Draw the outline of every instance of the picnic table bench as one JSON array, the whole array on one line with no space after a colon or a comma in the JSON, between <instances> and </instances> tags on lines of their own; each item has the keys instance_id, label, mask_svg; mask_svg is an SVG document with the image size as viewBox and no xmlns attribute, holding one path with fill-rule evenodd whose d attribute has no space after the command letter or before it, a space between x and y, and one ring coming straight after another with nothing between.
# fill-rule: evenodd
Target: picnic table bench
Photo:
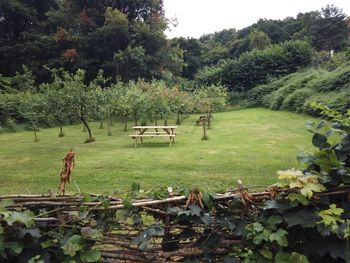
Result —
<instances>
[{"instance_id":1,"label":"picnic table bench","mask_svg":"<svg viewBox=\"0 0 350 263\"><path fill-rule=\"evenodd\" d=\"M133 128L135 132L135 134L129 135L133 140L134 138L134 144L136 148L137 146L138 139L139 137L142 144L143 142L143 138L148 137L152 138L155 137L164 137L169 138L169 146L170 146L175 142L175 138L177 133L175 130L178 126L135 126L131 128Z\"/></svg>"}]
</instances>

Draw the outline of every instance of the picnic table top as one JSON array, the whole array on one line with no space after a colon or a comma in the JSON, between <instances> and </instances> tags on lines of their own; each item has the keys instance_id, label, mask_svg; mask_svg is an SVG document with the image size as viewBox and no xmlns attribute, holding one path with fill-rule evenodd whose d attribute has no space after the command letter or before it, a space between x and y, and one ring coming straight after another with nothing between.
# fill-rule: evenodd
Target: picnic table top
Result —
<instances>
[{"instance_id":1,"label":"picnic table top","mask_svg":"<svg viewBox=\"0 0 350 263\"><path fill-rule=\"evenodd\" d=\"M179 127L177 126L134 126L131 128L136 129L153 129L151 128L158 129L174 129Z\"/></svg>"}]
</instances>

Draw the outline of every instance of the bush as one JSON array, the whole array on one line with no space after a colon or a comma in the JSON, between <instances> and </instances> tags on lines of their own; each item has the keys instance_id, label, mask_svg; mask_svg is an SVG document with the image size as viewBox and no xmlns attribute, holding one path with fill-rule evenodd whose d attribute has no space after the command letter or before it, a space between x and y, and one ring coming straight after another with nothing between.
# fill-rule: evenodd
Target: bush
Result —
<instances>
[{"instance_id":1,"label":"bush","mask_svg":"<svg viewBox=\"0 0 350 263\"><path fill-rule=\"evenodd\" d=\"M255 50L242 54L239 58L230 60L213 67L209 67L205 68L198 73L195 78L198 83L207 85L220 83L228 87L230 91L247 91L259 84L267 83L269 78L283 76L289 74L309 65L311 63L313 51L307 42L299 41L290 41L280 44L272 45L262 50Z\"/></svg>"}]
</instances>

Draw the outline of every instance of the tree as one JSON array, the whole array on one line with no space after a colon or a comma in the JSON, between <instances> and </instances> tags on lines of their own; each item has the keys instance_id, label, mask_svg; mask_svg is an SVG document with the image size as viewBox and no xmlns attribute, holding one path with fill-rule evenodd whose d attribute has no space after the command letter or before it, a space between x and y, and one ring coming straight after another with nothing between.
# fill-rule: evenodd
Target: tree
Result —
<instances>
[{"instance_id":1,"label":"tree","mask_svg":"<svg viewBox=\"0 0 350 263\"><path fill-rule=\"evenodd\" d=\"M311 40L314 47L318 50L323 50L327 51L340 49L344 43L347 39L347 34L348 32L346 20L347 16L341 9L332 5L328 5L322 9L314 24L312 25L310 35L311 33Z\"/></svg>"},{"instance_id":2,"label":"tree","mask_svg":"<svg viewBox=\"0 0 350 263\"><path fill-rule=\"evenodd\" d=\"M271 45L271 40L266 33L261 31L255 30L254 30L249 34L249 38L250 48L252 49L256 48L257 49L263 49L269 45L270 43Z\"/></svg>"},{"instance_id":3,"label":"tree","mask_svg":"<svg viewBox=\"0 0 350 263\"><path fill-rule=\"evenodd\" d=\"M96 83L92 82L85 84L86 73L84 70L78 69L75 74L71 74L65 71L62 71L62 78L63 90L66 95L67 102L72 108L76 115L81 121L88 132L89 137L85 142L87 143L96 141L92 136L92 132L90 127L88 124L89 119L93 118L98 106L97 104L96 91Z\"/></svg>"},{"instance_id":4,"label":"tree","mask_svg":"<svg viewBox=\"0 0 350 263\"><path fill-rule=\"evenodd\" d=\"M29 91L24 91L26 92L21 92L16 94L16 110L22 117L30 126L34 133L34 143L39 141L37 134L39 126L40 121L45 117L45 104L46 102L43 95L40 93L33 93Z\"/></svg>"},{"instance_id":5,"label":"tree","mask_svg":"<svg viewBox=\"0 0 350 263\"><path fill-rule=\"evenodd\" d=\"M201 87L197 88L194 92L193 97L194 95L194 107L195 111L207 115L207 123L209 129L210 127L211 119L213 114L211 113L223 110L227 106L228 96L227 89L222 86L210 85L212 86ZM206 132L206 122L204 121L202 122L203 130L203 135L202 139L207 140L208 138Z\"/></svg>"},{"instance_id":6,"label":"tree","mask_svg":"<svg viewBox=\"0 0 350 263\"><path fill-rule=\"evenodd\" d=\"M46 101L46 116L51 125L59 125L59 132L58 136L62 137L66 136L63 130L63 125L69 123L69 120L72 120L74 117L73 109L70 104L66 94L62 80L59 76L59 71L50 69L53 79L52 83L45 83L40 85L40 89Z\"/></svg>"}]
</instances>

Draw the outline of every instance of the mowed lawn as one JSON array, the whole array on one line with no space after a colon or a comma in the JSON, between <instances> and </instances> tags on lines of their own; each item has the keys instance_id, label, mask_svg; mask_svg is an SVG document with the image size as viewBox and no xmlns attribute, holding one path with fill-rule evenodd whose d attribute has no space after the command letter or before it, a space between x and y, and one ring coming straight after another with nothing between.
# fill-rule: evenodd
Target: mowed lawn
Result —
<instances>
[{"instance_id":1,"label":"mowed lawn","mask_svg":"<svg viewBox=\"0 0 350 263\"><path fill-rule=\"evenodd\" d=\"M197 186L204 190L215 191L235 187L237 179L241 179L246 186L271 184L275 182L277 170L300 167L295 156L300 152L312 152L311 135L304 127L305 121L313 118L292 113L255 108L219 113L215 113L212 128L208 131L209 141L201 141L202 128L194 125L198 115L190 115L178 129L179 133L173 146L169 147L166 138L146 138L143 145L135 148L129 135L133 131L123 132L121 123L117 123L112 127L114 136L107 136L107 129L98 129L99 123L91 123L96 143L84 144L86 133L82 132L82 125L64 126L66 137L58 138L58 128L42 129L38 135L41 141L33 143L33 132L6 133L0 134L0 194L11 193L47 193L48 189L57 189L59 181L59 174L62 164L62 158L71 146L76 152L76 166L73 174L73 178L82 192L107 193L129 189L132 182L139 182L143 189L171 186L177 188ZM67 186L68 193L77 193L77 188L73 182Z\"/></svg>"}]
</instances>

